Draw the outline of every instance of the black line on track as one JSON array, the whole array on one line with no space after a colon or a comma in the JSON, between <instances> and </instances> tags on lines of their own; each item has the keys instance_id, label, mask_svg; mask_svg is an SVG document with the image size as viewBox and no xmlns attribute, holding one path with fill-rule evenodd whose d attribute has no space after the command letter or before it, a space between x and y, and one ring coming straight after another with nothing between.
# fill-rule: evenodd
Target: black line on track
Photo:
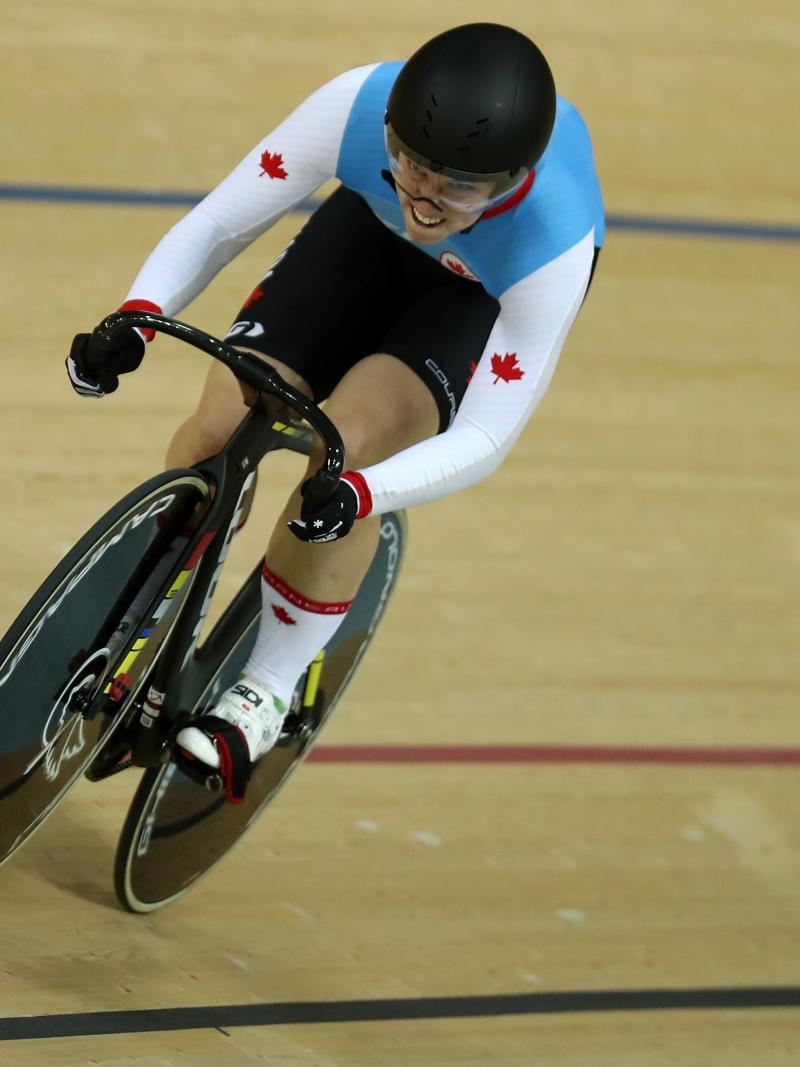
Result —
<instances>
[{"instance_id":1,"label":"black line on track","mask_svg":"<svg viewBox=\"0 0 800 1067\"><path fill-rule=\"evenodd\" d=\"M376 1022L550 1014L773 1008L800 1008L800 986L777 986L651 990L567 991L481 996L433 997L401 999L274 1003L65 1014L0 1018L0 1041L10 1041L172 1031L334 1023Z\"/></svg>"}]
</instances>

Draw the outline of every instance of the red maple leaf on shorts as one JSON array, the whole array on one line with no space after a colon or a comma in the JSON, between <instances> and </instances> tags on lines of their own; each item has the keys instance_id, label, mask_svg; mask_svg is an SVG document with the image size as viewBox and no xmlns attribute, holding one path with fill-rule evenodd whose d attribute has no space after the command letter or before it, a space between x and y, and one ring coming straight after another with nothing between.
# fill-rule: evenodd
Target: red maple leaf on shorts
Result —
<instances>
[{"instance_id":1,"label":"red maple leaf on shorts","mask_svg":"<svg viewBox=\"0 0 800 1067\"><path fill-rule=\"evenodd\" d=\"M297 623L286 610L282 605L272 604L271 607L274 614L280 623L291 626L292 625L296 625Z\"/></svg>"},{"instance_id":2,"label":"red maple leaf on shorts","mask_svg":"<svg viewBox=\"0 0 800 1067\"><path fill-rule=\"evenodd\" d=\"M495 376L494 385L500 380L507 382L521 379L525 372L519 367L516 353L506 354L502 357L498 354L494 354L491 360L491 371Z\"/></svg>"},{"instance_id":3,"label":"red maple leaf on shorts","mask_svg":"<svg viewBox=\"0 0 800 1067\"><path fill-rule=\"evenodd\" d=\"M469 374L466 379L466 383L469 385L478 367L478 361L472 360L470 364Z\"/></svg>"},{"instance_id":4,"label":"red maple leaf on shorts","mask_svg":"<svg viewBox=\"0 0 800 1067\"><path fill-rule=\"evenodd\" d=\"M262 154L260 163L262 168L260 176L268 175L272 179L278 179L285 180L288 176L283 165L282 153L271 153L265 150Z\"/></svg>"},{"instance_id":5,"label":"red maple leaf on shorts","mask_svg":"<svg viewBox=\"0 0 800 1067\"><path fill-rule=\"evenodd\" d=\"M243 310L245 310L251 306L255 301L259 299L264 295L263 290L258 286L250 295L247 300L243 305Z\"/></svg>"}]
</instances>

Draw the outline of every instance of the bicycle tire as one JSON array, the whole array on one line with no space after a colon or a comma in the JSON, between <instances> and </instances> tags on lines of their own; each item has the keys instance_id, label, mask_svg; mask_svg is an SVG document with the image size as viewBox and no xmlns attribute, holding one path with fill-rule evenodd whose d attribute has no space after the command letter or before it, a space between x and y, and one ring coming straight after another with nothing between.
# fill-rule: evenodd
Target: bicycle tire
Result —
<instances>
[{"instance_id":1,"label":"bicycle tire","mask_svg":"<svg viewBox=\"0 0 800 1067\"><path fill-rule=\"evenodd\" d=\"M208 483L193 470L173 470L159 475L134 489L100 518L47 577L0 641L0 864L10 857L46 819L112 734L166 634L154 634L130 671L131 686L126 697L111 706L107 694L118 663L132 659L124 642L115 652L95 647L99 635L113 628L112 614L128 595L131 582L149 562L165 530L184 523L199 502L209 497ZM76 693L85 698L80 712L74 710Z\"/></svg>"},{"instance_id":2,"label":"bicycle tire","mask_svg":"<svg viewBox=\"0 0 800 1067\"><path fill-rule=\"evenodd\" d=\"M173 764L145 771L133 798L120 837L114 865L114 888L120 904L130 912L149 913L180 898L222 859L260 815L308 753L320 731L340 701L382 617L399 572L406 538L405 516L402 512L383 515L379 546L346 619L324 651L318 678L316 724L310 731L285 738L256 764L244 803L230 806L221 795L207 792ZM259 565L206 643L215 646L214 659L194 708L196 714L211 708L218 694L235 681L252 648L261 608ZM308 671L297 685L296 700L309 698Z\"/></svg>"}]
</instances>

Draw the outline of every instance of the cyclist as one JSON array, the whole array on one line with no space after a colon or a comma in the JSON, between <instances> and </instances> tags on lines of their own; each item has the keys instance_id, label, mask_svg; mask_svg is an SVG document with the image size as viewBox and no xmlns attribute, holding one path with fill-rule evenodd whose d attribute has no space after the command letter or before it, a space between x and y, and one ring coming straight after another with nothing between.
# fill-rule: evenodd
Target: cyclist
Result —
<instances>
[{"instance_id":1,"label":"cyclist","mask_svg":"<svg viewBox=\"0 0 800 1067\"><path fill-rule=\"evenodd\" d=\"M426 42L406 63L385 62L350 70L317 90L243 159L233 172L164 237L144 264L122 307L174 315L187 305L235 255L329 178L336 176L342 184L317 210L247 299L226 340L265 357L289 383L321 402L344 438L349 466L332 501L312 511L295 490L273 532L262 573L263 612L255 647L239 683L223 695L214 713L241 729L253 762L276 742L298 677L341 623L376 549L381 512L421 504L472 485L495 470L516 441L551 380L561 348L584 299L604 236L603 206L588 131L575 107L557 95L548 62L533 42L511 27L484 23L455 27ZM213 363L197 411L179 428L168 450L168 466L188 466L218 450L248 410L238 383L225 367ZM138 368L150 337L130 328L109 346L98 334L78 334L66 363L72 384L81 395L100 397L117 389L119 375ZM183 749L213 768L220 766L219 743L200 721L177 735Z\"/></svg>"}]
</instances>

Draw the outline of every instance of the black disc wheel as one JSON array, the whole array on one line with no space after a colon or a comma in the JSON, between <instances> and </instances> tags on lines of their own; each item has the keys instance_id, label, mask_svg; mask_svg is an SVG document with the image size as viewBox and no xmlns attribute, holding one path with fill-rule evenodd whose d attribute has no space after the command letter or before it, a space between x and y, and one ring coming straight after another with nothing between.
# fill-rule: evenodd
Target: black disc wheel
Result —
<instances>
[{"instance_id":1,"label":"black disc wheel","mask_svg":"<svg viewBox=\"0 0 800 1067\"><path fill-rule=\"evenodd\" d=\"M135 654L128 643L111 641L113 630L170 546L175 533L210 495L206 482L193 471L173 471L158 476L132 492L107 513L84 536L45 581L0 642L0 863L9 857L47 817L111 735L148 664L152 665L162 634L139 640ZM130 685L124 697L111 691L116 670L124 661Z\"/></svg>"},{"instance_id":2,"label":"black disc wheel","mask_svg":"<svg viewBox=\"0 0 800 1067\"><path fill-rule=\"evenodd\" d=\"M231 805L222 793L212 793L185 775L175 763L146 771L134 796L118 846L115 868L115 890L121 905L134 912L149 912L178 899L225 855L264 809L309 750L320 729L338 703L370 641L392 591L400 566L405 536L404 514L383 515L379 547L345 621L300 681L282 739L255 766L244 803ZM248 658L256 636L261 607L259 565L183 676L184 688L193 669L197 671L197 700L191 704L195 714L210 712L222 691L234 684Z\"/></svg>"}]
</instances>

